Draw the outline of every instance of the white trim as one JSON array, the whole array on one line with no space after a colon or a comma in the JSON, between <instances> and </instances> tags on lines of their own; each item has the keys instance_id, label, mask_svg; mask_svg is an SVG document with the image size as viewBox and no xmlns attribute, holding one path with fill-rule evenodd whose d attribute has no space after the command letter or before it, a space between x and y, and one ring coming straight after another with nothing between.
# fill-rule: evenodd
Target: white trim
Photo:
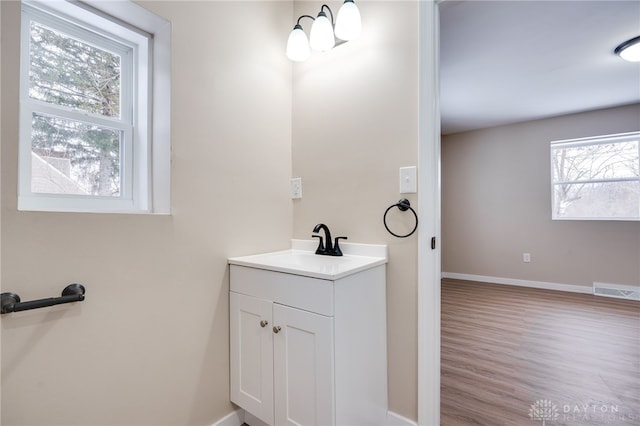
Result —
<instances>
[{"instance_id":1,"label":"white trim","mask_svg":"<svg viewBox=\"0 0 640 426\"><path fill-rule=\"evenodd\" d=\"M457 273L443 272L441 278L445 278L488 283L543 289L578 293L591 294L592 292L592 286L586 286L547 282L496 277Z\"/></svg>"},{"instance_id":2,"label":"white trim","mask_svg":"<svg viewBox=\"0 0 640 426\"><path fill-rule=\"evenodd\" d=\"M593 145L598 145L606 143L615 143L632 141L636 141L640 136L640 132L637 131L632 132L613 134L588 137L571 139L559 140L551 141L550 143L552 147L560 148Z\"/></svg>"},{"instance_id":3,"label":"white trim","mask_svg":"<svg viewBox=\"0 0 640 426\"><path fill-rule=\"evenodd\" d=\"M152 168L151 173L151 205L154 213L167 215L171 214L171 70L171 23L163 20L149 13L145 9L141 8L148 20L154 19L155 27L143 27L147 31L152 30L154 36L152 46L153 75L152 92L152 103L151 138L152 142L151 159Z\"/></svg>"},{"instance_id":4,"label":"white trim","mask_svg":"<svg viewBox=\"0 0 640 426\"><path fill-rule=\"evenodd\" d=\"M230 413L212 424L212 426L240 426L244 423L245 419L245 410L239 409Z\"/></svg>"},{"instance_id":5,"label":"white trim","mask_svg":"<svg viewBox=\"0 0 640 426\"><path fill-rule=\"evenodd\" d=\"M153 63L153 78L151 94L152 103L151 136L152 145L151 154L151 170L149 176L151 184L149 201L154 214L171 214L171 22L158 16L139 5L132 2L127 2L127 8L122 8L122 1L94 0L84 0L78 4L85 3L98 10L125 23L152 35L151 59Z\"/></svg>"},{"instance_id":6,"label":"white trim","mask_svg":"<svg viewBox=\"0 0 640 426\"><path fill-rule=\"evenodd\" d=\"M418 201L420 224L418 231L418 401L418 424L435 426L440 424L440 320L441 230L440 195L441 191L440 178L440 136L439 87L439 64L438 60L439 38L438 4L433 0L419 1L419 94ZM436 237L436 248L431 250L431 238Z\"/></svg>"},{"instance_id":7,"label":"white trim","mask_svg":"<svg viewBox=\"0 0 640 426\"><path fill-rule=\"evenodd\" d=\"M251 426L265 426L265 423L261 421L254 416L242 409L238 409L230 413L212 424L212 426L240 426L246 422ZM412 420L390 411L388 411L387 426L417 426L416 422Z\"/></svg>"},{"instance_id":8,"label":"white trim","mask_svg":"<svg viewBox=\"0 0 640 426\"><path fill-rule=\"evenodd\" d=\"M640 221L640 204L638 210L634 216L575 216L559 215L557 211L556 187L562 185L582 185L602 183L635 182L640 183L640 176L568 180L556 180L556 151L579 147L630 142L638 142L638 150L640 154L640 131L599 136L553 141L550 142L550 176L552 220L577 220L600 221Z\"/></svg>"},{"instance_id":9,"label":"white trim","mask_svg":"<svg viewBox=\"0 0 640 426\"><path fill-rule=\"evenodd\" d=\"M22 18L23 32L21 42L21 109L22 125L20 135L20 148L23 160L30 160L32 136L31 118L35 115L45 116L83 123L119 131L120 180L119 195L112 197L81 196L41 193L32 193L31 188L32 173L29 161L20 162L21 175L18 206L20 210L68 211L101 210L147 210L147 204L135 205L139 197L134 197L134 170L147 170L147 154L134 153L134 144L146 146L147 132L137 130L138 137L134 140L133 135L138 122L145 123L147 119L140 120L132 115L134 111L134 74L137 68L147 70L148 66L138 67L132 58L136 51L144 51L148 43L148 39L130 31L131 41L120 40L88 22L107 27L107 23L87 12L84 17L72 17L66 14L78 8L66 2L53 3L51 9L36 2L24 2L22 6ZM120 113L118 117L108 117L34 99L29 96L29 80L25 75L30 69L29 33L31 21L85 44L94 46L98 49L109 52L120 57L121 63ZM141 162L134 169L134 161L136 157ZM141 104L146 112L146 102Z\"/></svg>"},{"instance_id":10,"label":"white trim","mask_svg":"<svg viewBox=\"0 0 640 426\"><path fill-rule=\"evenodd\" d=\"M389 410L388 415L387 426L417 426L416 422L412 420L390 411Z\"/></svg>"},{"instance_id":11,"label":"white trim","mask_svg":"<svg viewBox=\"0 0 640 426\"><path fill-rule=\"evenodd\" d=\"M139 103L135 116L131 117L130 111L121 110L122 120L129 119L133 121L136 143L128 143L129 136L124 144L121 186L121 196L108 198L67 196L43 194L31 194L30 189L30 169L26 149L21 149L20 165L19 188L18 210L135 213L171 214L171 208L171 45L171 23L130 1L74 1L46 2L38 0L27 0L28 5L46 11L55 11L63 19L73 22L90 31L111 32L120 43L127 38L134 47L133 55L137 64L137 73L129 83L123 82L123 98L130 97L125 89L129 86L135 87L138 99L147 100ZM31 128L30 117L24 111L21 115L20 128L21 138L29 136ZM82 23L83 20L100 23L99 29ZM28 62L21 53L22 68L27 69ZM27 39L28 33L23 27L22 39ZM41 108L39 103L34 101L35 109ZM123 55L123 62L129 56ZM107 127L115 127L112 122ZM90 119L100 120L99 116ZM132 135L129 130L125 136ZM23 86L21 93L26 92Z\"/></svg>"}]
</instances>

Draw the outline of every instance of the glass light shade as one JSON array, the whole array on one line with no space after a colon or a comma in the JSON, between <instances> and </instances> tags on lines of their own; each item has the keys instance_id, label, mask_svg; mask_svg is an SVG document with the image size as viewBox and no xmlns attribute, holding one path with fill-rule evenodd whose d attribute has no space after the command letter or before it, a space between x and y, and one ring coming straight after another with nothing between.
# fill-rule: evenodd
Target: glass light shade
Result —
<instances>
[{"instance_id":1,"label":"glass light shade","mask_svg":"<svg viewBox=\"0 0 640 426\"><path fill-rule=\"evenodd\" d=\"M290 34L287 43L286 54L288 58L294 61L306 61L310 56L309 41L305 33L300 25L296 25Z\"/></svg>"},{"instance_id":2,"label":"glass light shade","mask_svg":"<svg viewBox=\"0 0 640 426\"><path fill-rule=\"evenodd\" d=\"M619 51L619 56L624 59L631 62L640 62L640 40L637 42Z\"/></svg>"},{"instance_id":3,"label":"glass light shade","mask_svg":"<svg viewBox=\"0 0 640 426\"><path fill-rule=\"evenodd\" d=\"M345 0L338 13L336 21L335 34L339 39L347 41L356 39L361 33L361 16L358 8L352 0Z\"/></svg>"},{"instance_id":4,"label":"glass light shade","mask_svg":"<svg viewBox=\"0 0 640 426\"><path fill-rule=\"evenodd\" d=\"M317 51L327 51L332 49L335 45L335 38L331 21L329 20L324 12L320 12L314 22L311 29L310 36L310 47Z\"/></svg>"}]
</instances>

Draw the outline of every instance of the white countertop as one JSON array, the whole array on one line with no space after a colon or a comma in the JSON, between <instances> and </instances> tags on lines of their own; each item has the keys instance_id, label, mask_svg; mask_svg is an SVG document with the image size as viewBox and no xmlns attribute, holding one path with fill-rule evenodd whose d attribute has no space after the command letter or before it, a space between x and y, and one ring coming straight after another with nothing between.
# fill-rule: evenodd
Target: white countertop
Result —
<instances>
[{"instance_id":1,"label":"white countertop","mask_svg":"<svg viewBox=\"0 0 640 426\"><path fill-rule=\"evenodd\" d=\"M359 244L343 242L339 243L344 256L337 256L315 255L318 242L314 240L292 240L292 248L287 250L232 258L228 259L228 264L268 270L305 276L315 278L331 280L336 280L367 269L387 263L388 258L386 245Z\"/></svg>"}]
</instances>

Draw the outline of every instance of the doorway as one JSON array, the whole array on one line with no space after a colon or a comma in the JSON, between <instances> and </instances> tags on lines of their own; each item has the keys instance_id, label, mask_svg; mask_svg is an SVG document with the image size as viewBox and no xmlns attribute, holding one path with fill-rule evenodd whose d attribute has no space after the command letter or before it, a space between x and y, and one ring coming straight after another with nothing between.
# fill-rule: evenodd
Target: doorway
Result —
<instances>
[{"instance_id":1,"label":"doorway","mask_svg":"<svg viewBox=\"0 0 640 426\"><path fill-rule=\"evenodd\" d=\"M418 249L418 425L439 425L440 419L440 279L441 273L440 220L440 121L438 91L439 83L439 65L438 61L439 31L438 3L434 0L419 2L419 65L419 168L422 172L419 177L419 200L420 222Z\"/></svg>"}]
</instances>

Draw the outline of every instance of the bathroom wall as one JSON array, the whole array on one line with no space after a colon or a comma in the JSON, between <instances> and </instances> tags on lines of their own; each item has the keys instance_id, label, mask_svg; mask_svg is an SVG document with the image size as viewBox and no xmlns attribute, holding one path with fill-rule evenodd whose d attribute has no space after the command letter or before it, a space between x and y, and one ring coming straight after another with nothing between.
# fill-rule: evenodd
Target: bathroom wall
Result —
<instances>
[{"instance_id":1,"label":"bathroom wall","mask_svg":"<svg viewBox=\"0 0 640 426\"><path fill-rule=\"evenodd\" d=\"M1 216L2 290L16 292L25 300L55 296L71 281L86 285L88 298L81 303L2 316L2 425L210 425L234 409L228 401L228 278L227 257L288 247L292 232L292 205L288 195L291 170L291 64L282 53L293 21L291 2L230 2L145 1L140 4L172 22L173 64L172 107L172 216L16 212L18 77L20 2L1 1L2 180Z\"/></svg>"},{"instance_id":2,"label":"bathroom wall","mask_svg":"<svg viewBox=\"0 0 640 426\"><path fill-rule=\"evenodd\" d=\"M403 198L399 193L398 167L417 165L418 157L418 1L359 1L359 6L363 19L363 37L323 54L314 53L307 62L294 64L293 91L293 175L302 178L303 198L294 202L294 237L309 240L314 224L325 222L335 236L347 236L351 242L388 244L390 260L387 271L387 315L389 399L389 410L408 418L417 419L417 241L415 236L404 239L393 238L384 228L382 218L386 208ZM410 213L400 213L395 209L389 216L389 224L397 234L412 230L413 218ZM295 15L316 14L322 3L308 2L295 2ZM418 198L412 194L407 196L415 207Z\"/></svg>"},{"instance_id":3,"label":"bathroom wall","mask_svg":"<svg viewBox=\"0 0 640 426\"><path fill-rule=\"evenodd\" d=\"M636 131L640 129L640 104L570 115L445 136L442 140L442 202L443 272L582 286L588 291L594 281L632 285L640 284L640 223L630 221L551 221L549 141ZM531 263L522 263L523 252L531 253Z\"/></svg>"}]
</instances>

